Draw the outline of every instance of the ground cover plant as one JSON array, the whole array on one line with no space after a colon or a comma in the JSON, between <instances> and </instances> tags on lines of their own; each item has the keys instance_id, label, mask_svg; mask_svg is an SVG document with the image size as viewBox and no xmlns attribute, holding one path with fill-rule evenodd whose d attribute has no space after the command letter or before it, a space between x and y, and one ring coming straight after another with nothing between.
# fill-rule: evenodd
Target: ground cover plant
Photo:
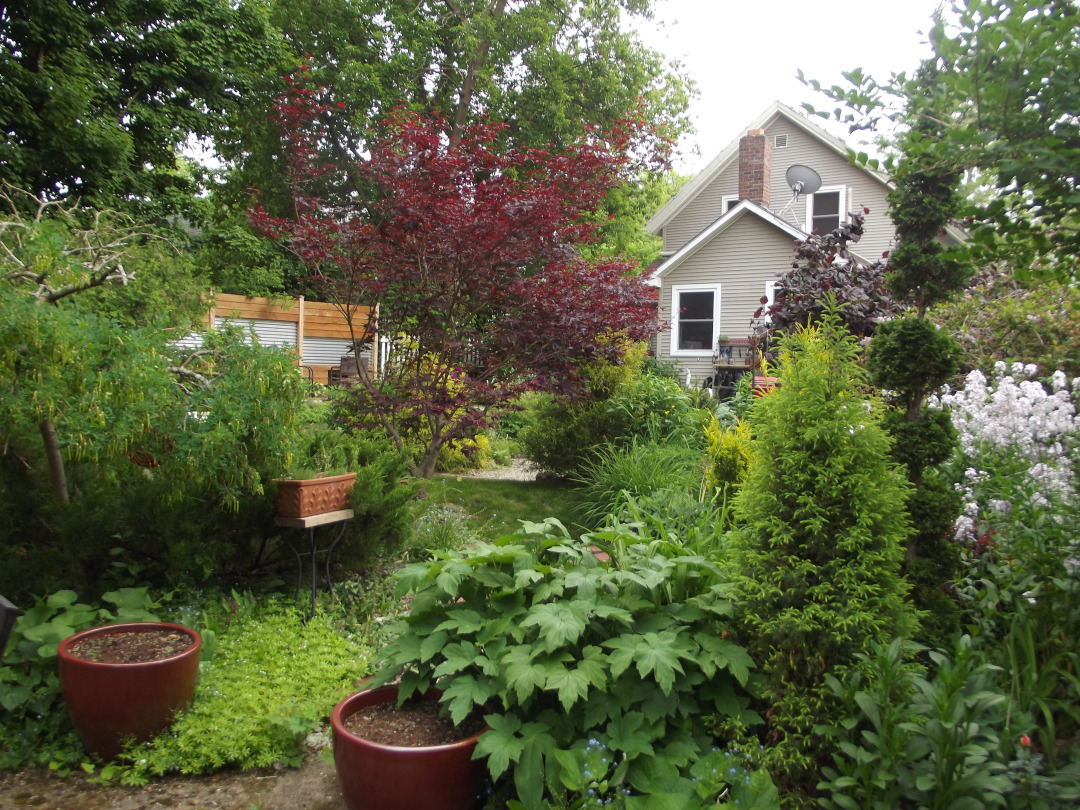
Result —
<instances>
[{"instance_id":1,"label":"ground cover plant","mask_svg":"<svg viewBox=\"0 0 1080 810\"><path fill-rule=\"evenodd\" d=\"M47 766L61 771L79 767L92 771L94 767L70 725L60 695L55 663L55 643L77 630L106 622L160 619L180 622L199 630L205 643L194 700L166 733L129 751L100 772L101 777L138 785L163 774L204 774L235 766L243 769L300 765L306 735L322 726L336 702L356 689L356 682L370 673L374 652L384 631L381 624L371 621L374 610L390 612L394 609L374 588L342 584L336 590L337 598L321 597L318 615L309 619L301 604L286 598L237 593L183 606L151 602L145 588L124 590L107 595L113 611L77 602L73 592L56 593L20 618L20 627L0 673L0 703L5 709L0 731L0 767Z\"/></svg>"},{"instance_id":2,"label":"ground cover plant","mask_svg":"<svg viewBox=\"0 0 1080 810\"><path fill-rule=\"evenodd\" d=\"M369 641L344 627L341 614L327 609L308 619L301 605L289 599L259 599L235 594L226 613L215 611L205 617L216 631L216 648L213 658L202 666L194 700L169 731L142 748L130 752L131 768L123 773L123 780L134 784L167 773L200 774L231 767L247 769L300 764L308 734L322 727L336 703L356 689L356 682L369 674L374 651Z\"/></svg>"}]
</instances>

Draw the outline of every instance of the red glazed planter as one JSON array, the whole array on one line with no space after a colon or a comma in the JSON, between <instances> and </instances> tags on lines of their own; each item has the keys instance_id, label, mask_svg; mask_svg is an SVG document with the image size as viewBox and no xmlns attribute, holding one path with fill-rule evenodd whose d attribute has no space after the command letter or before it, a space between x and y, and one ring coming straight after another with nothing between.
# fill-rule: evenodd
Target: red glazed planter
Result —
<instances>
[{"instance_id":1,"label":"red glazed planter","mask_svg":"<svg viewBox=\"0 0 1080 810\"><path fill-rule=\"evenodd\" d=\"M168 727L176 713L191 701L198 672L201 638L196 631L179 625L155 622L139 622L104 626L80 632L62 641L58 648L60 679L69 714L80 737L88 750L104 760L114 759L121 751L128 737L142 743ZM87 660L72 655L69 650L74 643L89 636L154 629L175 630L190 635L195 642L185 650L169 657L146 663L106 663Z\"/></svg>"},{"instance_id":2,"label":"red glazed planter","mask_svg":"<svg viewBox=\"0 0 1080 810\"><path fill-rule=\"evenodd\" d=\"M351 491L354 485L356 472L342 475L310 479L274 479L277 484L275 499L275 507L278 516L300 518L351 508Z\"/></svg>"},{"instance_id":3,"label":"red glazed planter","mask_svg":"<svg viewBox=\"0 0 1080 810\"><path fill-rule=\"evenodd\" d=\"M455 743L437 746L419 747L394 746L375 743L356 736L345 729L344 721L353 714L369 706L397 700L397 685L390 685L373 690L356 693L337 705L332 716L335 766L347 808L351 810L473 810L480 805L480 795L484 787L486 767L483 761L471 759L478 739L487 729ZM439 692L432 690L424 698L437 701Z\"/></svg>"}]
</instances>

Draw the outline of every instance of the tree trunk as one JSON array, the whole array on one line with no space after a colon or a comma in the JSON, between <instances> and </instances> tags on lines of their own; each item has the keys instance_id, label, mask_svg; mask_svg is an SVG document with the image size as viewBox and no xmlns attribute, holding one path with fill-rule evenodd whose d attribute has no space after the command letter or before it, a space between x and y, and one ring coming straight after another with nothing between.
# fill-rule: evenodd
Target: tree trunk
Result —
<instances>
[{"instance_id":1,"label":"tree trunk","mask_svg":"<svg viewBox=\"0 0 1080 810\"><path fill-rule=\"evenodd\" d=\"M466 75L464 79L456 108L450 135L451 142L457 143L468 120L468 115L480 72L486 64L492 37L491 32L498 24L507 4L507 0L494 0L491 9L491 19L486 26L487 30L477 44L474 52L469 58Z\"/></svg>"},{"instance_id":2,"label":"tree trunk","mask_svg":"<svg viewBox=\"0 0 1080 810\"><path fill-rule=\"evenodd\" d=\"M425 450L424 454L414 467L412 471L413 476L425 479L430 479L434 473L438 458L439 451L443 443L442 438L433 438Z\"/></svg>"},{"instance_id":3,"label":"tree trunk","mask_svg":"<svg viewBox=\"0 0 1080 810\"><path fill-rule=\"evenodd\" d=\"M45 419L38 424L43 440L50 471L51 480L54 493L59 500L65 504L69 503L69 497L63 460L59 445L58 435L51 420Z\"/></svg>"}]
</instances>

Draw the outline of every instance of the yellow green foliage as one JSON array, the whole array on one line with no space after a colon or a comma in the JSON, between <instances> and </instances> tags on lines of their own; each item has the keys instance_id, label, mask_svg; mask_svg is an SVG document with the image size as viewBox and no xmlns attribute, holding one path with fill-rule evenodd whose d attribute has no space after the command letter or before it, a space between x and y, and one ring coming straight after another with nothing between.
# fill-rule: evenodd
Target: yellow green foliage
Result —
<instances>
[{"instance_id":1,"label":"yellow green foliage","mask_svg":"<svg viewBox=\"0 0 1080 810\"><path fill-rule=\"evenodd\" d=\"M751 434L745 422L739 421L733 426L721 426L715 414L705 428L708 458L705 473L706 484L709 492L722 496L731 497L736 493L746 479L749 470L752 453Z\"/></svg>"},{"instance_id":2,"label":"yellow green foliage","mask_svg":"<svg viewBox=\"0 0 1080 810\"><path fill-rule=\"evenodd\" d=\"M488 437L478 434L475 438L454 440L440 447L437 464L437 468L444 472L459 472L478 469L484 469L494 465L494 454Z\"/></svg>"}]
</instances>

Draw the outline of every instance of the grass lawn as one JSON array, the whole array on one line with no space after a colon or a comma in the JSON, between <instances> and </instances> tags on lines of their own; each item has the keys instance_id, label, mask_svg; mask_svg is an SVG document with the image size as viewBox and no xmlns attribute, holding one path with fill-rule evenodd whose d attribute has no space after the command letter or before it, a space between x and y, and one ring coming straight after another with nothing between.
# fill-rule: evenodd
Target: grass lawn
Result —
<instances>
[{"instance_id":1,"label":"grass lawn","mask_svg":"<svg viewBox=\"0 0 1080 810\"><path fill-rule=\"evenodd\" d=\"M490 540L514 532L519 526L519 520L540 521L547 517L557 517L573 534L577 524L573 499L574 487L564 483L470 478L466 476L444 475L433 478L427 485L427 497L434 503L458 506L464 510L468 529L481 539Z\"/></svg>"}]
</instances>

